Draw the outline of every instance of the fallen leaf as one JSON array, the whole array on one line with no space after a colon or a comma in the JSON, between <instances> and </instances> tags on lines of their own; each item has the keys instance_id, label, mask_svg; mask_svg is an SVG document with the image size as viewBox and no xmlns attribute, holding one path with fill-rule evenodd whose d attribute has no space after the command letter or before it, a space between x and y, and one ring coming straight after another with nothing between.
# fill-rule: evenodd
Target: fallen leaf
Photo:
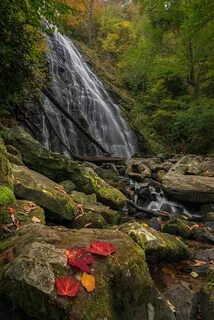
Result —
<instances>
[{"instance_id":1,"label":"fallen leaf","mask_svg":"<svg viewBox=\"0 0 214 320\"><path fill-rule=\"evenodd\" d=\"M76 296L80 288L80 282L78 282L71 277L72 276L66 276L68 277L60 278L56 278L55 280L55 284L57 291L57 295L62 296L67 296L72 297Z\"/></svg>"},{"instance_id":2,"label":"fallen leaf","mask_svg":"<svg viewBox=\"0 0 214 320\"><path fill-rule=\"evenodd\" d=\"M192 263L192 266L196 266L194 267L206 265L208 262L204 261L200 261L196 260Z\"/></svg>"},{"instance_id":3,"label":"fallen leaf","mask_svg":"<svg viewBox=\"0 0 214 320\"><path fill-rule=\"evenodd\" d=\"M196 278L200 275L198 273L193 271L192 273L191 271L191 276L194 278Z\"/></svg>"},{"instance_id":4,"label":"fallen leaf","mask_svg":"<svg viewBox=\"0 0 214 320\"><path fill-rule=\"evenodd\" d=\"M115 249L114 245L108 243L104 243L99 241L95 242L92 242L90 248L85 248L84 250L91 253L104 256L108 256L116 252L116 247Z\"/></svg>"},{"instance_id":5,"label":"fallen leaf","mask_svg":"<svg viewBox=\"0 0 214 320\"><path fill-rule=\"evenodd\" d=\"M88 224L84 225L84 228L88 228L87 227L92 225L92 223L86 223Z\"/></svg>"},{"instance_id":6,"label":"fallen leaf","mask_svg":"<svg viewBox=\"0 0 214 320\"><path fill-rule=\"evenodd\" d=\"M82 249L74 248L69 249L65 250L65 254L67 257L68 258L75 258L79 257L83 254L84 250Z\"/></svg>"},{"instance_id":7,"label":"fallen leaf","mask_svg":"<svg viewBox=\"0 0 214 320\"><path fill-rule=\"evenodd\" d=\"M80 270L87 273L91 273L91 271L87 264L85 263L83 259L79 258L79 259L72 258L68 258L67 261L68 264L74 267L75 267Z\"/></svg>"},{"instance_id":8,"label":"fallen leaf","mask_svg":"<svg viewBox=\"0 0 214 320\"><path fill-rule=\"evenodd\" d=\"M64 187L55 186L54 189L61 193L65 195L67 195L66 191L62 188Z\"/></svg>"},{"instance_id":9,"label":"fallen leaf","mask_svg":"<svg viewBox=\"0 0 214 320\"><path fill-rule=\"evenodd\" d=\"M40 219L34 216L33 216L31 220L32 220L32 222L36 223L40 223L42 221Z\"/></svg>"},{"instance_id":10,"label":"fallen leaf","mask_svg":"<svg viewBox=\"0 0 214 320\"><path fill-rule=\"evenodd\" d=\"M89 292L92 292L95 288L95 277L92 275L90 275L84 272L81 278L81 282L83 287Z\"/></svg>"},{"instance_id":11,"label":"fallen leaf","mask_svg":"<svg viewBox=\"0 0 214 320\"><path fill-rule=\"evenodd\" d=\"M8 214L14 214L16 211L14 208L10 207L9 206L6 210Z\"/></svg>"},{"instance_id":12,"label":"fallen leaf","mask_svg":"<svg viewBox=\"0 0 214 320\"><path fill-rule=\"evenodd\" d=\"M11 248L5 252L4 255L4 260L7 262L12 262L10 261L14 260L14 254L12 248Z\"/></svg>"}]
</instances>

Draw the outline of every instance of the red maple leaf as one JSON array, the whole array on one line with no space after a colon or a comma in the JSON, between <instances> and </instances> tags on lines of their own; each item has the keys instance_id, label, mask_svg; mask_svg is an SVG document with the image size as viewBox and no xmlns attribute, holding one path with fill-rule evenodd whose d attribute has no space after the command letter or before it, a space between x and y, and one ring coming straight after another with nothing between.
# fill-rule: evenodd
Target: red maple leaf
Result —
<instances>
[{"instance_id":1,"label":"red maple leaf","mask_svg":"<svg viewBox=\"0 0 214 320\"><path fill-rule=\"evenodd\" d=\"M116 252L116 247L115 249L114 245L107 243L105 243L99 241L91 243L91 247L89 248L84 248L85 251L95 254L104 256L108 256L115 252Z\"/></svg>"},{"instance_id":2,"label":"red maple leaf","mask_svg":"<svg viewBox=\"0 0 214 320\"><path fill-rule=\"evenodd\" d=\"M81 285L80 282L75 281L71 276L67 276L63 278L56 278L55 280L55 284L57 291L57 295L62 296L67 296L72 297L76 296L79 290Z\"/></svg>"},{"instance_id":3,"label":"red maple leaf","mask_svg":"<svg viewBox=\"0 0 214 320\"><path fill-rule=\"evenodd\" d=\"M74 258L72 259L79 258L84 252L84 250L82 249L75 248L72 248L65 250L65 254L67 257L68 258Z\"/></svg>"},{"instance_id":4,"label":"red maple leaf","mask_svg":"<svg viewBox=\"0 0 214 320\"><path fill-rule=\"evenodd\" d=\"M68 258L67 261L68 264L79 269L84 272L88 273L92 273L91 272L89 268L85 262L84 259L78 258L79 259L73 258Z\"/></svg>"}]
</instances>

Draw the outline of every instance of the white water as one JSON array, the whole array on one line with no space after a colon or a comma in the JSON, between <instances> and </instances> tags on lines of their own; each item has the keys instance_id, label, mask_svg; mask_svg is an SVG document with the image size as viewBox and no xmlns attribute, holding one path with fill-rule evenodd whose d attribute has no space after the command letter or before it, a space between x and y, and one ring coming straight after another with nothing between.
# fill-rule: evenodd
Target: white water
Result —
<instances>
[{"instance_id":1,"label":"white water","mask_svg":"<svg viewBox=\"0 0 214 320\"><path fill-rule=\"evenodd\" d=\"M188 216L192 216L184 206L172 201L169 201L166 197L162 189L157 191L153 186L149 186L150 191L151 195L155 198L147 205L147 208L156 211L166 211L173 214L183 213L187 215Z\"/></svg>"},{"instance_id":2,"label":"white water","mask_svg":"<svg viewBox=\"0 0 214 320\"><path fill-rule=\"evenodd\" d=\"M133 134L126 121L121 114L119 108L112 100L101 82L92 71L79 51L68 37L62 35L55 29L54 34L47 36L47 40L49 49L48 59L51 78L51 90L56 98L63 106L90 133L104 148L115 156L126 158L130 158L137 151L136 144L136 139ZM64 117L45 96L43 101L43 105L52 124L57 131L64 143L74 152L79 155L86 155L91 154L95 155L100 154L99 150L87 140L73 124L64 118ZM48 149L62 153L67 154L66 151L49 127L44 118L43 119L42 129L43 143Z\"/></svg>"}]
</instances>

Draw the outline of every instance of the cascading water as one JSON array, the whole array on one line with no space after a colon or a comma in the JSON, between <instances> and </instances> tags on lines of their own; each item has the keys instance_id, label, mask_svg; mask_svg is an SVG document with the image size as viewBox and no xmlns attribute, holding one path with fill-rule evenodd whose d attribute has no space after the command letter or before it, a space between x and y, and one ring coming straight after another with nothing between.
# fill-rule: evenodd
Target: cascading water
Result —
<instances>
[{"instance_id":1,"label":"cascading water","mask_svg":"<svg viewBox=\"0 0 214 320\"><path fill-rule=\"evenodd\" d=\"M56 28L54 33L46 36L49 50L48 57L51 80L51 90L54 96L65 109L69 113L108 151L114 156L129 158L137 151L136 144L136 139L126 121L122 116L118 107L112 100L101 82L92 71L81 54L68 37L61 35ZM82 135L80 131L57 110L47 97L44 97L42 103L49 120L57 131L61 139L68 147L73 152L81 156L90 155L99 155L100 151L86 138ZM42 119L42 142L48 149L68 155L66 150L57 137L55 137L48 124L44 116Z\"/></svg>"}]
</instances>

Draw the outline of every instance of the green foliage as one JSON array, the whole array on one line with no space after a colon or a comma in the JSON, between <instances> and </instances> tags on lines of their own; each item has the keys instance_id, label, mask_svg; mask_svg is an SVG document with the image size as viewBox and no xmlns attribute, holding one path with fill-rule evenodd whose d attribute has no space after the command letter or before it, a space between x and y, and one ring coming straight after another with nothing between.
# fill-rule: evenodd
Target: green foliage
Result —
<instances>
[{"instance_id":1,"label":"green foliage","mask_svg":"<svg viewBox=\"0 0 214 320\"><path fill-rule=\"evenodd\" d=\"M55 22L56 18L65 11L67 6L62 2L54 0L45 1L41 0L27 0L23 1L13 0L2 0L0 3L0 37L1 41L0 54L0 116L4 116L11 112L16 105L24 102L37 93L37 86L35 83L35 75L37 74L44 79L44 63L45 43L41 33L42 29L42 22L41 17L44 17L51 22Z\"/></svg>"}]
</instances>

